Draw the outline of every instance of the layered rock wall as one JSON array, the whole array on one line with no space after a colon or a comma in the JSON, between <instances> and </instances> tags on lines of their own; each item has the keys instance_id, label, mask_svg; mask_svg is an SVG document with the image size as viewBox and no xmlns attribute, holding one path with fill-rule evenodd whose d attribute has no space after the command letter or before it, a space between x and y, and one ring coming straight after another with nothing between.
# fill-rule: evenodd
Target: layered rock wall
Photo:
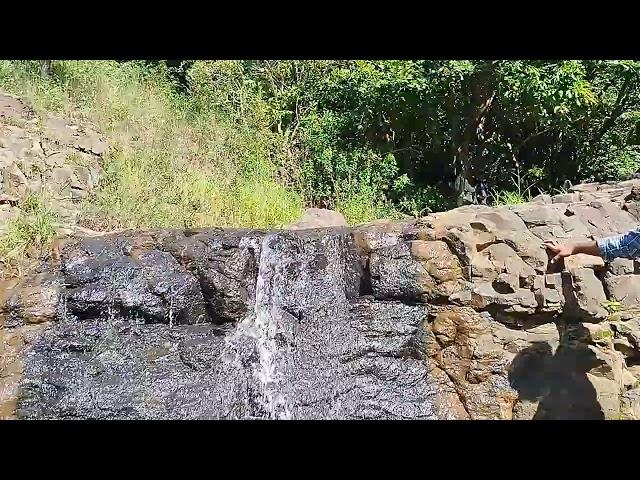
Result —
<instances>
[{"instance_id":1,"label":"layered rock wall","mask_svg":"<svg viewBox=\"0 0 640 480\"><path fill-rule=\"evenodd\" d=\"M471 206L406 222L376 222L362 226L266 232L251 230L148 231L60 241L50 262L30 277L2 285L3 348L15 360L1 364L0 406L20 418L221 418L564 419L637 418L639 409L640 316L633 311L640 298L637 262L621 259L606 265L598 258L578 255L552 269L542 242L550 238L571 241L620 233L638 225L636 180L614 185L581 185L568 194L538 197L530 204L497 208Z\"/></svg>"}]
</instances>

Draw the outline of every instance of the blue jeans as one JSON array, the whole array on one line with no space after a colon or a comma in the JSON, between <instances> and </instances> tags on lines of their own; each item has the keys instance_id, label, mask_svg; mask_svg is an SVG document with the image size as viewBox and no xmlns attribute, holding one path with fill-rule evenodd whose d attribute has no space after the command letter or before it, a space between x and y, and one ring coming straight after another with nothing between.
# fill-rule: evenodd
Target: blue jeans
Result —
<instances>
[{"instance_id":1,"label":"blue jeans","mask_svg":"<svg viewBox=\"0 0 640 480\"><path fill-rule=\"evenodd\" d=\"M626 233L596 240L601 253L601 255L605 261L611 261L616 258L621 258L634 259L640 257L640 228L636 228Z\"/></svg>"}]
</instances>

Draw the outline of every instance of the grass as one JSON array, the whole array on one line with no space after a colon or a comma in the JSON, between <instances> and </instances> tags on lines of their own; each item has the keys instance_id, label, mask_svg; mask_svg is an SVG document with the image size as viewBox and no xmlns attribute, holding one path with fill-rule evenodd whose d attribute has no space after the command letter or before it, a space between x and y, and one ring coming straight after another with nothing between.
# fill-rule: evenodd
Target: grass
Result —
<instances>
[{"instance_id":1,"label":"grass","mask_svg":"<svg viewBox=\"0 0 640 480\"><path fill-rule=\"evenodd\" d=\"M607 329L602 329L594 334L592 338L594 342L601 342L605 341L614 337L614 335L612 331Z\"/></svg>"},{"instance_id":2,"label":"grass","mask_svg":"<svg viewBox=\"0 0 640 480\"><path fill-rule=\"evenodd\" d=\"M239 125L191 104L188 99L175 93L163 75L151 73L135 63L118 64L112 61L54 61L54 76L50 79L40 79L37 62L0 61L0 88L27 99L40 118L50 112L92 122L107 138L110 148L104 157L105 176L100 187L82 206L82 218L86 224L113 228L184 227L224 226L265 228L282 226L298 219L303 209L302 198L278 182L273 165L275 140L266 125Z\"/></svg>"},{"instance_id":3,"label":"grass","mask_svg":"<svg viewBox=\"0 0 640 480\"><path fill-rule=\"evenodd\" d=\"M603 306L607 311L610 315L621 311L624 310L625 307L623 303L618 301L613 300L609 300L602 303Z\"/></svg>"},{"instance_id":4,"label":"grass","mask_svg":"<svg viewBox=\"0 0 640 480\"><path fill-rule=\"evenodd\" d=\"M55 226L55 215L47 208L45 200L41 197L33 195L27 195L20 203L22 214L16 219L9 222L7 232L0 237L0 265L4 271L21 273L21 267L25 258L31 253L38 255L45 249L53 239L56 233Z\"/></svg>"},{"instance_id":5,"label":"grass","mask_svg":"<svg viewBox=\"0 0 640 480\"><path fill-rule=\"evenodd\" d=\"M503 190L493 194L494 200L494 205L498 206L503 205L515 205L520 204L527 203L532 199L526 197L518 192L512 191Z\"/></svg>"}]
</instances>

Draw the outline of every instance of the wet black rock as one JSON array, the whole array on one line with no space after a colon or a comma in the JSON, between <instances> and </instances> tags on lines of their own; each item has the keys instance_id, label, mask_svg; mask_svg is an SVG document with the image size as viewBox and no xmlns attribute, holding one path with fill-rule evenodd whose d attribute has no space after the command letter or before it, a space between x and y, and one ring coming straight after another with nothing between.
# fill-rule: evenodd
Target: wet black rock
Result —
<instances>
[{"instance_id":1,"label":"wet black rock","mask_svg":"<svg viewBox=\"0 0 640 480\"><path fill-rule=\"evenodd\" d=\"M273 232L225 229L133 232L63 241L42 276L0 288L0 322L10 329L41 322L46 331L15 348L4 340L16 361L4 367L0 356L0 391L17 392L0 399L0 412L16 407L19 418L232 419L438 419L620 418L640 412L638 397L624 393L638 384L640 349L629 333L638 318L621 315L614 323L602 306L620 294L613 286L621 283L634 294L631 267L603 269L590 259L561 273L551 273L542 242L547 237L621 232L635 221L620 205L632 184L618 189L577 192L586 201L507 208L467 207L413 221L376 223L353 228L341 227ZM542 232L533 217L556 219L548 232Z\"/></svg>"},{"instance_id":2,"label":"wet black rock","mask_svg":"<svg viewBox=\"0 0 640 480\"><path fill-rule=\"evenodd\" d=\"M195 323L206 320L205 303L198 279L186 269L169 253L154 249L138 250L135 245L125 239L116 238L111 241L92 239L82 240L63 253L62 269L67 287L64 293L65 306L71 314L84 318L116 312L121 315L136 315L151 322L164 323Z\"/></svg>"},{"instance_id":3,"label":"wet black rock","mask_svg":"<svg viewBox=\"0 0 640 480\"><path fill-rule=\"evenodd\" d=\"M66 419L83 418L106 419L174 419L243 418L264 417L264 411L257 402L260 397L259 387L246 365L256 360L255 344L249 339L227 342L230 332L214 325L192 325L170 328L166 325L143 324L132 321L85 320L81 322L61 322L45 333L29 352L18 412L19 418Z\"/></svg>"},{"instance_id":4,"label":"wet black rock","mask_svg":"<svg viewBox=\"0 0 640 480\"><path fill-rule=\"evenodd\" d=\"M61 264L66 280L66 317L53 324L28 352L17 416L25 418L438 418L433 402L439 384L428 377L423 345L428 306L376 301L358 297L363 273L350 231L281 233L250 236L215 232L152 239L118 238L83 240L62 248ZM220 319L236 321L219 325Z\"/></svg>"}]
</instances>

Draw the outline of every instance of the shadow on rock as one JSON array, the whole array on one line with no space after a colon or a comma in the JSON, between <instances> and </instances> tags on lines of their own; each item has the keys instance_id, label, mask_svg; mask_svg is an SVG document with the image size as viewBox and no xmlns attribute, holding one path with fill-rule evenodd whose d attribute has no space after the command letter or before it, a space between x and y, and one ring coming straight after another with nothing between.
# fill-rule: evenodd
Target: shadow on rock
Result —
<instances>
[{"instance_id":1,"label":"shadow on rock","mask_svg":"<svg viewBox=\"0 0 640 480\"><path fill-rule=\"evenodd\" d=\"M553 354L551 346L545 342L534 343L517 354L509 368L509 380L511 387L518 391L521 404L528 404L536 409L533 419L540 420L576 420L580 419L601 420L605 418L597 398L596 391L586 374L601 363L582 340L589 337L589 331L579 324L556 323L560 336L558 348Z\"/></svg>"}]
</instances>

